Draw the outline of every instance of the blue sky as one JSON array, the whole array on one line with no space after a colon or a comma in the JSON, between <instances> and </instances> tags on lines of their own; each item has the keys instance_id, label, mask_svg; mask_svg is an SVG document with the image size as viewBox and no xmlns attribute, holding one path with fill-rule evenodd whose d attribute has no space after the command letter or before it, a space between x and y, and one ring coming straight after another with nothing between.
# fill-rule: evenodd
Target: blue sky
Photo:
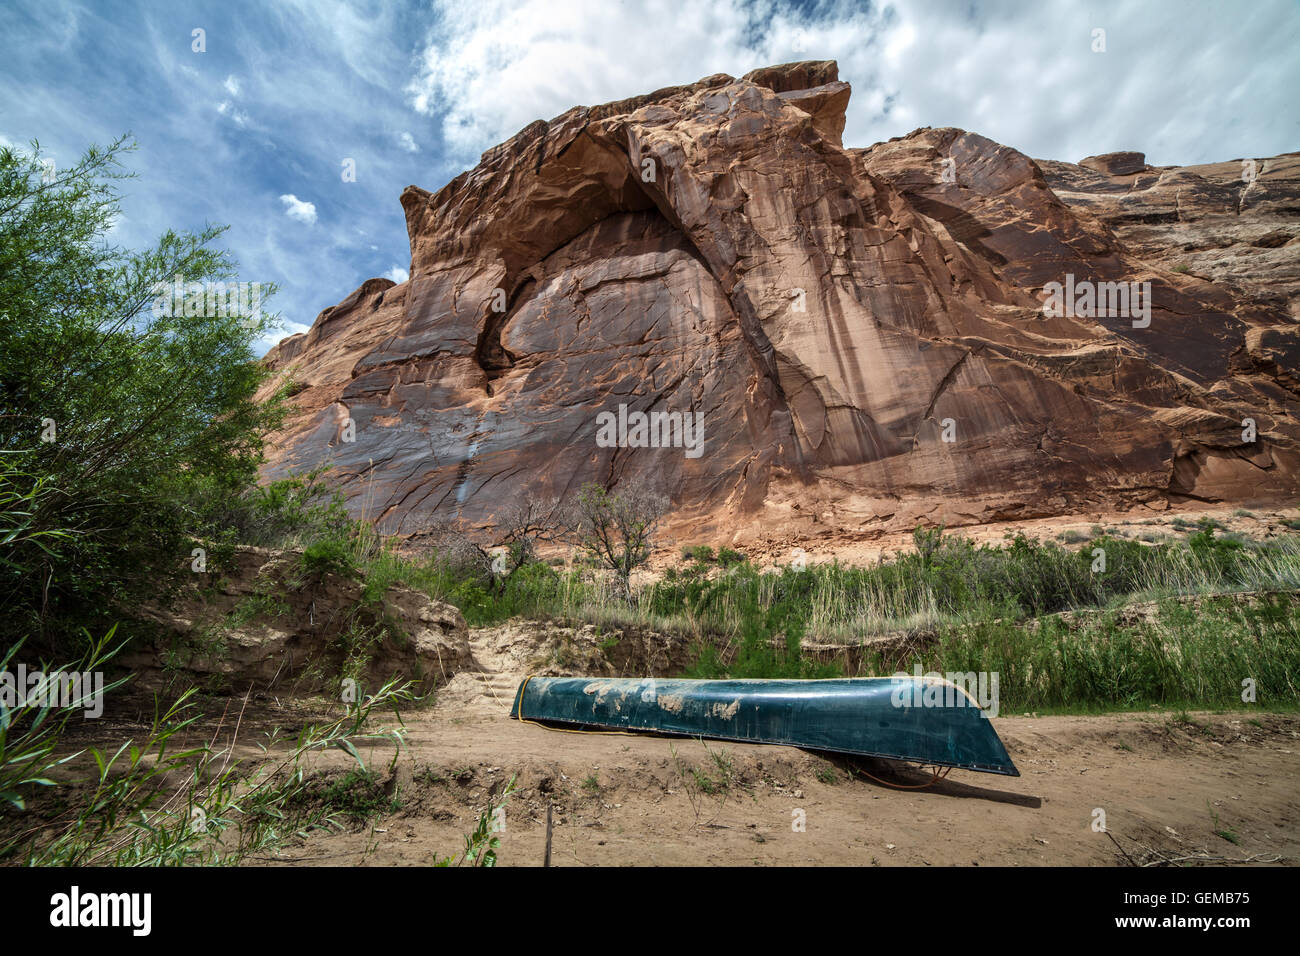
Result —
<instances>
[{"instance_id":1,"label":"blue sky","mask_svg":"<svg viewBox=\"0 0 1300 956\"><path fill-rule=\"evenodd\" d=\"M306 330L317 314L373 275L402 279L410 259L399 195L408 183L435 190L476 161L479 153L538 118L723 72L738 75L759 66L799 59L835 58L854 90L844 141L859 147L924 126L960 126L1043 158L1071 160L1116 149L1142 149L1151 163L1183 165L1300 150L1300 6L1295 2L941 2L770 2L766 0L542 0L388 3L311 0L135 3L4 0L0 7L0 141L22 146L34 138L60 164L129 130L138 142L115 239L126 246L145 246L167 228L194 229L213 222L231 225L222 242L239 260L244 281L277 282L285 334ZM343 181L342 163L355 160L356 182ZM193 30L204 30L205 52L195 52ZM1105 50L1096 52L1096 30L1105 30Z\"/></svg>"}]
</instances>

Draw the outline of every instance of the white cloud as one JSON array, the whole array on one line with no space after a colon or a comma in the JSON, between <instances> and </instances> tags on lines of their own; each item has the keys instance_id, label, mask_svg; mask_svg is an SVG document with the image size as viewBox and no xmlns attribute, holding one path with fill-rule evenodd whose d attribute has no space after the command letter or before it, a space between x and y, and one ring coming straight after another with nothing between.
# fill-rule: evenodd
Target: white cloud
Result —
<instances>
[{"instance_id":1,"label":"white cloud","mask_svg":"<svg viewBox=\"0 0 1300 956\"><path fill-rule=\"evenodd\" d=\"M281 320L278 327L270 330L258 340L258 353L262 354L277 343L293 335L305 333L310 331L311 326L298 322Z\"/></svg>"},{"instance_id":2,"label":"white cloud","mask_svg":"<svg viewBox=\"0 0 1300 956\"><path fill-rule=\"evenodd\" d=\"M240 96L240 86L239 82L235 76L230 75L224 80L223 86L231 96L236 97Z\"/></svg>"},{"instance_id":3,"label":"white cloud","mask_svg":"<svg viewBox=\"0 0 1300 956\"><path fill-rule=\"evenodd\" d=\"M317 219L316 207L313 203L300 200L293 194L284 194L279 197L286 207L285 211L290 218L309 225L314 224Z\"/></svg>"},{"instance_id":4,"label":"white cloud","mask_svg":"<svg viewBox=\"0 0 1300 956\"><path fill-rule=\"evenodd\" d=\"M410 133L405 131L400 134L399 141L400 146L408 152L415 153L420 152L420 147L414 140Z\"/></svg>"},{"instance_id":5,"label":"white cloud","mask_svg":"<svg viewBox=\"0 0 1300 956\"><path fill-rule=\"evenodd\" d=\"M1197 3L1191 13L1179 3L1047 0L1031 4L955 4L947 0L902 0L871 6L852 0L826 0L810 5L777 0L725 0L689 4L660 0L618 6L601 0L481 0L473 5L434 0L440 21L430 30L406 93L412 107L437 121L452 159L470 166L482 150L511 136L536 118L549 118L574 105L606 102L722 72L737 76L757 67L803 59L837 59L841 77L854 85L845 132L845 145L864 146L926 126L956 126L985 135L1037 157L1071 160L1116 149L1140 149L1156 164L1187 164L1292 150L1300 127L1292 99L1300 83L1300 18L1287 0L1240 5ZM1092 29L1107 30L1107 53L1092 53Z\"/></svg>"},{"instance_id":6,"label":"white cloud","mask_svg":"<svg viewBox=\"0 0 1300 956\"><path fill-rule=\"evenodd\" d=\"M238 109L229 101L224 101L217 106L218 113L229 118L238 126L242 128L247 127L249 120L248 114Z\"/></svg>"},{"instance_id":7,"label":"white cloud","mask_svg":"<svg viewBox=\"0 0 1300 956\"><path fill-rule=\"evenodd\" d=\"M481 0L473 5L437 1L439 19L419 60L419 72L406 90L416 111L440 117L445 144L462 160L476 159L479 151L513 134L536 118L549 118L574 105L599 103L693 80L713 72L741 72L770 62L766 52L756 58L745 37L751 21L741 0L723 0L710 4L615 5L599 0L578 0L560 5L549 0Z\"/></svg>"},{"instance_id":8,"label":"white cloud","mask_svg":"<svg viewBox=\"0 0 1300 956\"><path fill-rule=\"evenodd\" d=\"M391 263L409 261L409 250L398 197L408 182L429 183L441 173L433 138L411 110L403 93L421 30L434 20L430 11L366 0L289 0L243 10L221 30L226 40L214 47L214 24L208 24L208 54L193 54L189 30L200 21L177 28L173 18L131 5L109 16L92 12L94 4L49 4L40 0L3 0L6 50L0 69L0 130L20 145L39 135L43 147L64 164L92 142L105 144L130 129L144 147L126 159L141 187L123 191L125 216L112 238L127 248L149 247L164 230L207 221L232 224L219 243L238 260L247 280L273 281L280 287L273 307L287 318L306 323ZM316 226L289 219L274 202L290 183L308 192L318 212ZM355 156L361 174L355 184L339 180L341 155ZM397 132L420 129L420 155L398 148ZM364 226L372 238L357 238L348 229L323 229L328 222ZM228 75L237 79L238 98L223 86ZM78 34L61 30L75 18L81 21ZM89 72L82 68L92 60L103 69ZM70 34L75 40L67 50L59 45Z\"/></svg>"},{"instance_id":9,"label":"white cloud","mask_svg":"<svg viewBox=\"0 0 1300 956\"><path fill-rule=\"evenodd\" d=\"M395 264L388 272L384 274L384 277L389 279L398 284L409 281L409 273L407 269L402 268Z\"/></svg>"},{"instance_id":10,"label":"white cloud","mask_svg":"<svg viewBox=\"0 0 1300 956\"><path fill-rule=\"evenodd\" d=\"M1291 0L1216 5L1205 0L1089 0L1089 4L898 0L651 0L622 4L581 0L481 0L476 4L384 4L376 0L286 0L241 11L224 53L193 54L187 28L129 4L110 17L92 12L94 5L7 0L20 14L5 22L11 40L0 68L3 132L17 145L37 136L52 155L71 159L90 142L106 143L129 128L148 146L128 160L147 188L129 190L115 241L142 247L179 222L229 221L233 227L222 241L257 277L278 282L277 310L305 322L380 270L409 256L398 196L408 182L435 190L493 145L536 119L724 71L737 76L761 65L833 56L854 88L845 138L848 145L865 145L927 125L953 125L975 130L1038 157L1070 159L1118 148L1144 149L1152 163L1181 164L1294 151L1300 135L1293 90L1300 89L1300 8ZM366 228L268 228L267 196L293 181L328 205L328 222ZM338 161L353 156L360 174L355 183L340 180ZM1090 53L1092 28L1107 29L1107 54ZM400 147L400 131L420 129L419 154ZM83 69L88 57L104 67L93 74Z\"/></svg>"}]
</instances>

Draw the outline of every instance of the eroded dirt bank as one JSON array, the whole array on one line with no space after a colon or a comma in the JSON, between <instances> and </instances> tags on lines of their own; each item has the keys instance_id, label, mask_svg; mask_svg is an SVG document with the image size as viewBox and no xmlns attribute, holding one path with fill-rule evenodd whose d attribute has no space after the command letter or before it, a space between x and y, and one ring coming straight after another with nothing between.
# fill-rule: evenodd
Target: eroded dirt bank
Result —
<instances>
[{"instance_id":1,"label":"eroded dirt bank","mask_svg":"<svg viewBox=\"0 0 1300 956\"><path fill-rule=\"evenodd\" d=\"M520 664L536 665L536 644L525 654L520 625L473 629L470 641L478 671L464 671L438 693L436 702L402 709L407 739L394 766L391 744L362 750L383 793L373 816L291 841L280 856L245 860L250 865L423 866L463 850L465 837L514 776L517 788L507 803L498 865L542 865L547 804L554 806L553 865L1122 865L1204 858L1294 865L1300 855L1300 714L1245 711L1181 714L1167 712L1066 716L1003 715L993 723L1021 773L1018 779L958 770L924 790L899 790L885 784L922 784L929 778L911 769L779 747L624 734L567 733L508 718ZM240 756L259 760L255 743L274 727L290 732L339 708L322 700L263 694L249 700L205 697L202 719L181 744L197 744L239 723ZM101 721L89 722L64 742L77 748L144 736L153 707L144 698L118 701ZM327 785L341 780L357 765L339 750L311 758L307 768ZM1122 849L1092 826L1099 810ZM388 712L374 717L376 724L394 725ZM806 829L794 829L800 810Z\"/></svg>"}]
</instances>

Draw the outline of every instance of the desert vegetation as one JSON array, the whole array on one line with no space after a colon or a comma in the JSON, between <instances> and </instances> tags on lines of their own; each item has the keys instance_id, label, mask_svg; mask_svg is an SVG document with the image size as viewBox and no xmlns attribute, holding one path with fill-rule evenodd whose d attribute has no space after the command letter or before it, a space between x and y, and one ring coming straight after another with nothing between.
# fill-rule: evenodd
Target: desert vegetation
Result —
<instances>
[{"instance_id":1,"label":"desert vegetation","mask_svg":"<svg viewBox=\"0 0 1300 956\"><path fill-rule=\"evenodd\" d=\"M259 486L264 437L283 419L283 392L263 401L254 397L269 373L255 358L253 344L277 319L270 312L210 308L208 290L237 276L236 262L214 246L224 229L164 234L151 249L131 253L112 244L124 159L133 147L123 138L57 171L38 150L0 149L0 395L0 667L39 660L42 674L111 671L119 654L149 628L135 616L143 602L165 603L197 578L218 581L237 545L296 546L301 575L348 571L356 559L381 553L371 532L347 516L336 497L323 493L320 470ZM239 720L223 721L202 744L192 743L202 711L195 687L158 700L152 725L142 736L106 747L80 747L67 738L86 702L44 694L49 678L18 701L0 701L0 858L11 863L87 865L118 864L236 863L272 851L291 835L340 821L341 790L312 802L310 757L337 748L354 757L362 780L368 769L357 747L382 741L401 746L402 728L371 721L371 714L415 703L409 685L392 681L288 735L275 731L259 742L266 759L240 759ZM267 594L238 612L246 621L275 611L277 595ZM491 864L490 840L470 835L471 862ZM111 697L129 687L131 674L119 674L100 689ZM155 308L161 288L182 292L166 309Z\"/></svg>"},{"instance_id":2,"label":"desert vegetation","mask_svg":"<svg viewBox=\"0 0 1300 956\"><path fill-rule=\"evenodd\" d=\"M226 540L239 534L238 512L256 512L256 481L264 436L283 415L280 401L258 402L254 396L266 373L254 359L252 345L276 319L272 313L209 315L202 283L232 280L237 264L213 246L224 230L211 226L199 234L166 232L151 249L129 253L110 242L120 212L115 183L127 176L121 164L131 145L122 139L105 148L90 148L79 161L50 175L37 150L0 149L0 355L0 578L0 619L8 636L30 636L64 652L79 651L82 633L103 634L118 607L165 592L189 569L194 540ZM178 275L188 290L184 301L166 310L154 308L161 287L170 288Z\"/></svg>"},{"instance_id":3,"label":"desert vegetation","mask_svg":"<svg viewBox=\"0 0 1300 956\"><path fill-rule=\"evenodd\" d=\"M387 586L398 581L458 606L471 625L486 626L515 617L636 627L688 635L696 648L690 677L823 677L913 670L999 670L1004 706L1025 710L1240 705L1240 677L1254 677L1261 698L1280 708L1299 703L1300 629L1300 538L1289 533L1266 540L1243 539L1204 523L1177 540L1151 544L1103 534L1074 547L1014 535L1000 546L980 545L940 529L917 529L914 548L865 567L828 564L766 568L701 547L625 594L621 580L579 561L559 569L537 558L490 585L436 551L411 556L390 543L352 552L348 559L356 572ZM863 645L852 669L834 652ZM341 550L364 535L338 540Z\"/></svg>"},{"instance_id":4,"label":"desert vegetation","mask_svg":"<svg viewBox=\"0 0 1300 956\"><path fill-rule=\"evenodd\" d=\"M693 648L688 677L809 678L890 673L899 669L999 671L1004 710L1238 707L1245 676L1267 708L1288 709L1300 704L1300 535L1289 532L1259 540L1183 520L1177 534L1132 541L1100 527L1058 543L1013 535L998 546L979 545L941 528L917 528L912 548L869 565L761 566L733 547L691 543L655 574L646 570L653 553L673 553L657 536L668 502L651 487L586 485L571 500L502 502L496 524L482 527L432 526L416 540L387 539L349 513L327 465L275 481L258 481L264 442L283 419L285 393L254 399L269 374L251 349L274 315L210 314L197 290L164 315L150 308L158 283L232 280L237 264L212 247L222 230L166 235L145 252L126 252L109 243L126 142L118 141L49 178L37 151L0 150L0 432L0 623L5 641L0 670L20 655L49 661L44 670L113 671L115 657L149 628L138 613L143 604L164 605L188 588L217 588L241 547L258 546L292 555L284 589L327 574L360 582L359 611L398 585L456 606L472 628L521 617L567 623L627 626L687 636ZM190 742L201 715L199 688L182 688L159 702L149 732L112 748L82 747L66 738L76 703L0 709L0 857L21 863L232 863L268 854L309 829L344 825L392 807L358 746L403 745L400 710L418 703L410 685L393 680L353 700L329 701L326 715L260 742L265 759L240 758L238 720L223 720L204 744ZM214 640L284 612L286 595L266 590L208 632ZM356 675L389 620L362 614L339 681ZM435 862L492 865L497 845L485 813L460 854ZM356 764L345 776L321 778L310 758L329 749L343 750ZM727 787L727 765L718 759L718 776L694 778L701 792ZM33 795L54 790L66 791L31 817ZM129 688L130 674L116 673L105 690L111 695Z\"/></svg>"}]
</instances>

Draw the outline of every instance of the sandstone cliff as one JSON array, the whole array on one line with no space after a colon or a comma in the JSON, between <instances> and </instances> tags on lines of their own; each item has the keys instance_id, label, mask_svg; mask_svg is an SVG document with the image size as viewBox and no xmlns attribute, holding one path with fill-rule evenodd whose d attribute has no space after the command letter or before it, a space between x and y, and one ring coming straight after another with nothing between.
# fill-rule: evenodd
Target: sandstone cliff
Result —
<instances>
[{"instance_id":1,"label":"sandstone cliff","mask_svg":"<svg viewBox=\"0 0 1300 956\"><path fill-rule=\"evenodd\" d=\"M353 508L389 532L412 533L436 517L487 523L521 494L561 495L582 485L649 478L671 495L679 525L759 533L802 515L845 532L933 521L956 523L1143 505L1161 509L1185 500L1284 500L1300 489L1300 177L1295 154L1259 161L1259 177L1244 183L1241 162L1185 169L1151 169L1137 153L1092 157L1082 165L1040 161L961 129L926 129L865 149L844 149L840 139L850 90L829 60L760 69L738 80L725 75L533 123L434 194L411 185L402 195L412 253L409 282L371 279L266 358L296 383L295 413L272 447L269 475L333 460ZM624 411L703 414L704 453L690 458L678 447L602 447L596 441L598 413ZM1149 309L1107 315L1042 307L1052 284L1124 283Z\"/></svg>"}]
</instances>

